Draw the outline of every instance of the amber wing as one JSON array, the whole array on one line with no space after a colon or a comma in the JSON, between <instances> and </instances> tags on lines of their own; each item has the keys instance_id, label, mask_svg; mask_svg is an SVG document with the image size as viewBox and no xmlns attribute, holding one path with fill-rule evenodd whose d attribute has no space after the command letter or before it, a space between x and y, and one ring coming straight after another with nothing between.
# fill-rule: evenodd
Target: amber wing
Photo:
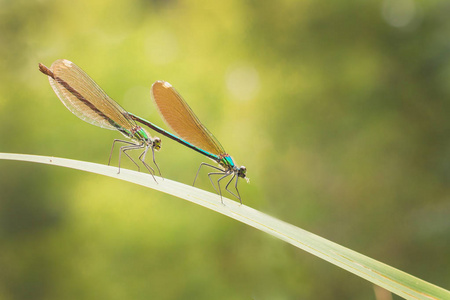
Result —
<instances>
[{"instance_id":1,"label":"amber wing","mask_svg":"<svg viewBox=\"0 0 450 300\"><path fill-rule=\"evenodd\" d=\"M118 128L113 125L114 123L124 128L129 129L136 125L135 123L123 108L108 96L83 70L73 63L65 59L61 59L54 62L50 68L55 78L49 76L49 80L52 87L55 92L66 107L79 118L91 124L108 129L115 130Z\"/></svg>"},{"instance_id":2,"label":"amber wing","mask_svg":"<svg viewBox=\"0 0 450 300\"><path fill-rule=\"evenodd\" d=\"M162 117L166 124L183 139L197 147L218 156L225 153L224 149L218 141L199 120L192 110L177 91L167 82L163 81L156 81L152 86L152 97L157 106Z\"/></svg>"}]
</instances>

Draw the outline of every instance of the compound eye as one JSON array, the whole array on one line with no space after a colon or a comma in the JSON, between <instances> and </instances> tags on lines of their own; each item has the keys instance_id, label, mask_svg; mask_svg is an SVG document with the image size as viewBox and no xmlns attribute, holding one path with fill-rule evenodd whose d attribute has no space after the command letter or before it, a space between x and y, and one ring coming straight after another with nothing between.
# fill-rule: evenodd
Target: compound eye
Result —
<instances>
[{"instance_id":1,"label":"compound eye","mask_svg":"<svg viewBox=\"0 0 450 300\"><path fill-rule=\"evenodd\" d=\"M159 151L161 148L161 139L157 137L156 136L153 140L153 146L156 151Z\"/></svg>"},{"instance_id":2,"label":"compound eye","mask_svg":"<svg viewBox=\"0 0 450 300\"><path fill-rule=\"evenodd\" d=\"M247 170L245 166L241 166L239 169L238 174L239 177L245 178L246 176L246 174Z\"/></svg>"}]
</instances>

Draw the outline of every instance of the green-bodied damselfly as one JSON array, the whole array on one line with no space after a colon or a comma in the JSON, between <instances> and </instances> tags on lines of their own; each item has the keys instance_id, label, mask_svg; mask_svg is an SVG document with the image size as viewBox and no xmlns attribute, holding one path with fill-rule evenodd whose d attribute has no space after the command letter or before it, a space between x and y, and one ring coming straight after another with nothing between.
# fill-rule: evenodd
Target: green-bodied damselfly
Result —
<instances>
[{"instance_id":1,"label":"green-bodied damselfly","mask_svg":"<svg viewBox=\"0 0 450 300\"><path fill-rule=\"evenodd\" d=\"M202 162L197 172L194 181L194 185L202 166L208 166L218 171L216 172L210 172L208 176L214 188L222 196L220 181L228 176L232 176L224 188L242 202L237 186L238 178L244 178L249 181L246 175L246 168L237 166L231 156L227 154L219 142L213 135L199 120L192 110L181 96L168 82L162 81L156 81L152 86L152 97L157 106L162 117L165 122L178 136L167 131L136 115L130 114L133 119L157 132L206 156L218 163L219 167ZM212 180L211 175L223 175L217 180L218 191ZM236 194L228 189L229 185L235 179Z\"/></svg>"},{"instance_id":2,"label":"green-bodied damselfly","mask_svg":"<svg viewBox=\"0 0 450 300\"><path fill-rule=\"evenodd\" d=\"M119 157L119 171L122 151L140 170L139 166L126 151L137 149L144 149L140 155L139 159L147 169L153 177L154 171L145 161L146 154L151 148L153 156L153 161L159 172L159 168L155 161L155 150L159 150L161 146L161 140L156 137L152 138L142 127L137 125L126 110L125 110L105 93L82 69L72 62L65 59L56 60L49 68L39 63L39 70L44 74L48 76L50 84L56 94L65 106L80 119L94 125L111 130L117 130L132 141L115 139L112 146L108 164L110 163L115 143L118 142L128 144L120 148Z\"/></svg>"}]
</instances>

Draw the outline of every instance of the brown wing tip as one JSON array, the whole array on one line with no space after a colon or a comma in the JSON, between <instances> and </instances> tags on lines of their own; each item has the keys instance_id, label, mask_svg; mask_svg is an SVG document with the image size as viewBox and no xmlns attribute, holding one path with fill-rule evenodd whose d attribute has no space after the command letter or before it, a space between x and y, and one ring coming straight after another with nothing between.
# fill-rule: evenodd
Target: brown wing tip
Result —
<instances>
[{"instance_id":1,"label":"brown wing tip","mask_svg":"<svg viewBox=\"0 0 450 300\"><path fill-rule=\"evenodd\" d=\"M40 63L39 64L39 71L46 75L51 77L54 78L54 74L53 73L49 68L44 65Z\"/></svg>"}]
</instances>

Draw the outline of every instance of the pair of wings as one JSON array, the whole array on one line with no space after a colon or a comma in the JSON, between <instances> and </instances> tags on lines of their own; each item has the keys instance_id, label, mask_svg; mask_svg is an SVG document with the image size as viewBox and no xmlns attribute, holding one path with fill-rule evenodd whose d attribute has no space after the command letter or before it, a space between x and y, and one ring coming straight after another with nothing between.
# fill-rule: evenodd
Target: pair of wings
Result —
<instances>
[{"instance_id":1,"label":"pair of wings","mask_svg":"<svg viewBox=\"0 0 450 300\"><path fill-rule=\"evenodd\" d=\"M44 74L48 75L51 86L61 101L71 112L84 121L100 127L113 130L120 129L120 127L130 130L136 126L135 122L125 110L113 100L80 68L75 64L65 59L59 59L52 64L49 70L44 66L40 66L41 70ZM186 141L199 148L212 154L219 156L225 153L224 149L218 141L199 120L192 110L179 94L168 82L162 81L156 81L152 86L152 97L163 119L170 128L180 137Z\"/></svg>"},{"instance_id":2,"label":"pair of wings","mask_svg":"<svg viewBox=\"0 0 450 300\"><path fill-rule=\"evenodd\" d=\"M62 102L71 112L84 121L89 123L106 129L115 130L123 128L130 130L137 126L135 122L122 107L108 96L84 71L75 64L65 59L59 59L54 62L48 70L44 65L40 65L41 72L48 75L50 84L54 91Z\"/></svg>"},{"instance_id":3,"label":"pair of wings","mask_svg":"<svg viewBox=\"0 0 450 300\"><path fill-rule=\"evenodd\" d=\"M219 142L213 135L199 120L192 110L177 91L167 82L163 81L156 81L151 87L152 97L165 123L181 138L195 146L203 150L218 156L226 153Z\"/></svg>"}]
</instances>

